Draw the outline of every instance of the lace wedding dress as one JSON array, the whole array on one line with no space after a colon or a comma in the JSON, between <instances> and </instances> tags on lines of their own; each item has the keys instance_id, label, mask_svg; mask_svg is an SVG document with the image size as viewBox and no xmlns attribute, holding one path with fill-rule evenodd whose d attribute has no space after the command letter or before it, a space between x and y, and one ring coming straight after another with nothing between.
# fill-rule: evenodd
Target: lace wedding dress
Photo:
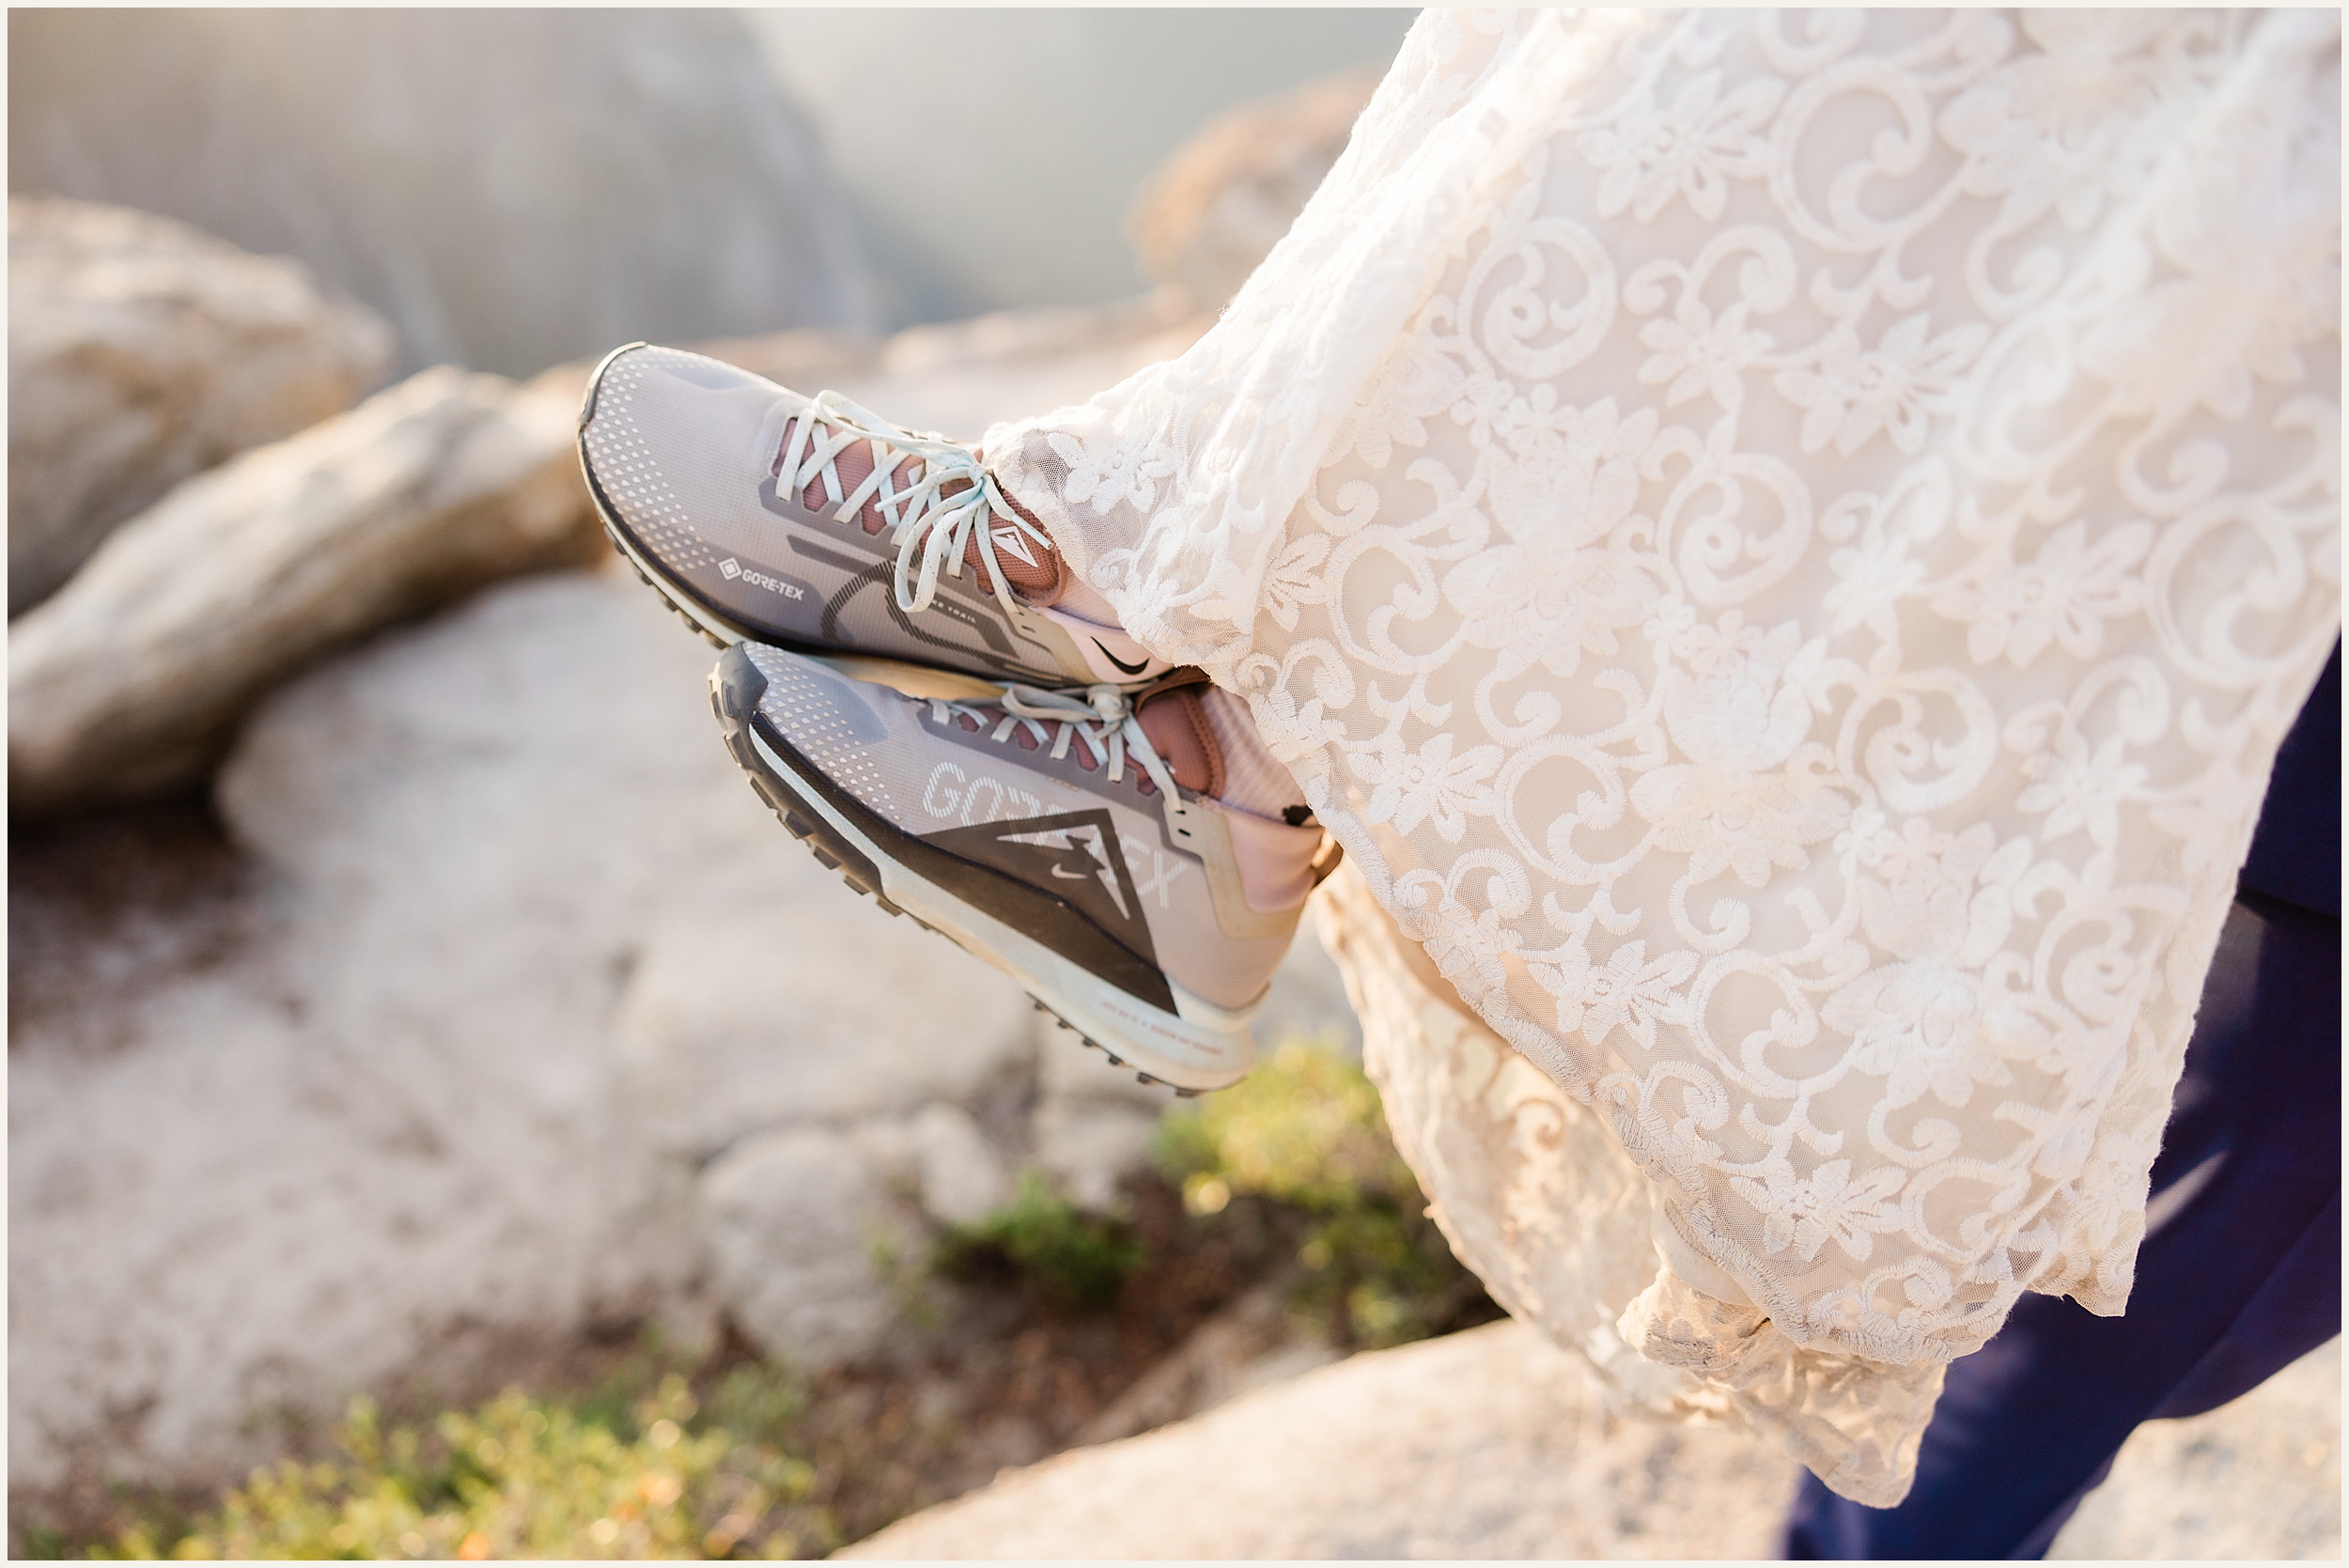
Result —
<instances>
[{"instance_id":1,"label":"lace wedding dress","mask_svg":"<svg viewBox=\"0 0 2349 1568\"><path fill-rule=\"evenodd\" d=\"M2066 1294L2108 1315L2126 1305L2152 1163L2205 973L2276 752L2340 630L2339 13L1487 14L1429 9L1297 226L1196 348L1075 408L987 433L991 463L1144 645L1239 692L1356 867L1337 922L1359 956L1373 907L1423 950L1414 994L1377 1003L1420 1020L1372 1043L1393 1120L1464 1251L1504 1299L1590 1353L1637 1404L1742 1413L1859 1501L1898 1500L1947 1361L1983 1343L2025 1290Z\"/></svg>"}]
</instances>

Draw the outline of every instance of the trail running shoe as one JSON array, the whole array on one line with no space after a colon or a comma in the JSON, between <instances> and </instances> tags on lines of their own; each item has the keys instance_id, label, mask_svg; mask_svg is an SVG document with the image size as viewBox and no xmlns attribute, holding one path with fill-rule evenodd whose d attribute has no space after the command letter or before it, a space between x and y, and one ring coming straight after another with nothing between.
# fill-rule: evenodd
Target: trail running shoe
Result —
<instances>
[{"instance_id":1,"label":"trail running shoe","mask_svg":"<svg viewBox=\"0 0 2349 1568\"><path fill-rule=\"evenodd\" d=\"M939 435L902 430L831 391L810 398L708 357L636 343L614 351L597 369L582 408L580 454L590 491L614 545L679 613L721 646L747 640L786 647L912 690L983 696L991 683L1142 686L1168 670L1123 631L1052 608L1067 585L1066 565L1042 529L1006 499L973 452Z\"/></svg>"},{"instance_id":2,"label":"trail running shoe","mask_svg":"<svg viewBox=\"0 0 2349 1568\"><path fill-rule=\"evenodd\" d=\"M945 936L1016 979L1041 1006L1143 1078L1194 1093L1237 1082L1254 1060L1249 1022L1291 939L1308 893L1336 860L1320 829L1239 811L1212 798L1227 771L1197 686L1181 676L1133 700L1104 683L1081 695L1011 686L991 702L917 698L767 644L733 646L711 674L712 700L730 750L788 829L855 888Z\"/></svg>"}]
</instances>

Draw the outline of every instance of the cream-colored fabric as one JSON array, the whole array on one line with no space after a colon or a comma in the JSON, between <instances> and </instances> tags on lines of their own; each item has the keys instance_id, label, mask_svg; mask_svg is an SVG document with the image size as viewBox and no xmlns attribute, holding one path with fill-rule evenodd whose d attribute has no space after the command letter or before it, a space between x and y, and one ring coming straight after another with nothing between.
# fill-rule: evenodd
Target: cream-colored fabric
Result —
<instances>
[{"instance_id":1,"label":"cream-colored fabric","mask_svg":"<svg viewBox=\"0 0 2349 1568\"><path fill-rule=\"evenodd\" d=\"M1641 1350L1726 1389L1767 1361L1800 1387L1805 1356L1906 1381L1986 1340L2024 1289L2065 1293L2108 1314L2126 1303L2150 1167L2207 966L2278 745L2339 632L2339 13L1486 13L1429 9L1296 229L1197 347L1078 408L987 434L990 461L1143 644L1237 691L1383 907L1486 1021L1604 1126L1678 1241L1747 1300L1698 1312L1676 1272L1626 1321ZM1922 1421L1931 1393L1846 1405L1863 1424ZM1902 1442L1854 1431L1898 1472Z\"/></svg>"},{"instance_id":2,"label":"cream-colored fabric","mask_svg":"<svg viewBox=\"0 0 2349 1568\"><path fill-rule=\"evenodd\" d=\"M1886 1506L1904 1496L1945 1368L1937 1362L1896 1367L1797 1347L1754 1309L1708 1296L1658 1259L1664 1223L1656 1188L1626 1160L1599 1110L1576 1099L1474 1017L1381 908L1360 872L1343 863L1315 899L1319 933L1338 960L1364 1029L1365 1066L1379 1091L1388 1125L1455 1250L1510 1312L1584 1358L1597 1373L1613 1406L1626 1415L1739 1424L1773 1439L1844 1496Z\"/></svg>"}]
</instances>

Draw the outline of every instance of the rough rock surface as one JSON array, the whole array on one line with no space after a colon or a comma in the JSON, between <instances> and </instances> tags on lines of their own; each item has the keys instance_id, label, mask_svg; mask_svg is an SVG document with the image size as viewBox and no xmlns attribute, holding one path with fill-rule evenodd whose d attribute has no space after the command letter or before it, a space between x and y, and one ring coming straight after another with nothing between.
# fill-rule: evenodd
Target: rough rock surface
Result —
<instances>
[{"instance_id":1,"label":"rough rock surface","mask_svg":"<svg viewBox=\"0 0 2349 1568\"><path fill-rule=\"evenodd\" d=\"M2106 1483L2091 1494L2050 1547L2050 1559L2142 1560L2171 1559L2339 1560L2342 1551L2341 1411L2341 1349L2338 1337L2239 1400L2198 1418L2145 1423L2125 1443Z\"/></svg>"},{"instance_id":2,"label":"rough rock surface","mask_svg":"<svg viewBox=\"0 0 2349 1568\"><path fill-rule=\"evenodd\" d=\"M1148 1164L1152 1136L1167 1103L1166 1091L1139 1083L1130 1068L1112 1065L1100 1052L1080 1049L1050 1051L1039 1063L1039 1100L1034 1115L1034 1161L1081 1207L1102 1211L1113 1205L1118 1180ZM1063 1041L1074 1040L1065 1030L1055 1032Z\"/></svg>"},{"instance_id":3,"label":"rough rock surface","mask_svg":"<svg viewBox=\"0 0 2349 1568\"><path fill-rule=\"evenodd\" d=\"M1071 1099L1119 1105L1135 1086L1030 1012L1011 984L941 940L851 894L774 823L715 739L703 683L714 656L630 577L574 571L511 583L320 664L257 706L215 792L249 867L195 896L89 930L55 894L11 880L9 1234L11 1486L42 1489L79 1476L201 1483L235 1477L276 1442L272 1412L327 1413L349 1389L419 1377L445 1386L519 1333L542 1343L650 1312L688 1339L728 1312L756 1334L790 1335L800 1320L849 1328L827 1348L885 1339L897 1302L871 1234L855 1233L855 1269L808 1270L788 1319L731 1258L795 1199L755 1153L805 1135L854 1153L839 1180L875 1201L879 1231L984 1213L1034 1152L1039 1062L1082 1087ZM910 350L845 358L844 389L907 422L964 431L1082 396L1181 343L1165 329L1032 335L1001 319L980 334L930 333ZM1308 937L1283 970L1268 1016L1318 1032L1345 1015L1335 970ZM53 866L52 883L78 886L77 861ZM33 820L16 841L66 830Z\"/></svg>"},{"instance_id":4,"label":"rough rock surface","mask_svg":"<svg viewBox=\"0 0 2349 1568\"><path fill-rule=\"evenodd\" d=\"M1234 109L1213 119L1169 158L1137 197L1128 231L1145 271L1160 283L1176 286L1200 306L1213 310L1231 298L1286 232L1346 146L1354 123L1369 101L1384 71L1366 69L1332 75L1271 99Z\"/></svg>"},{"instance_id":5,"label":"rough rock surface","mask_svg":"<svg viewBox=\"0 0 2349 1568\"><path fill-rule=\"evenodd\" d=\"M1609 1416L1597 1384L1579 1362L1523 1326L1505 1322L1396 1350L1365 1354L1138 1437L1066 1453L905 1520L837 1555L855 1559L1080 1558L1769 1558L1797 1471L1759 1441L1725 1428L1667 1425ZM2243 1399L2205 1417L2142 1427L2054 1545L2052 1558L2338 1558L2341 1545L2338 1341Z\"/></svg>"},{"instance_id":6,"label":"rough rock surface","mask_svg":"<svg viewBox=\"0 0 2349 1568\"><path fill-rule=\"evenodd\" d=\"M761 64L741 19L721 10L313 8L249 11L55 10L17 14L10 28L9 185L170 214L255 251L297 256L332 287L369 304L396 324L406 371L448 362L518 377L635 338L677 342L810 325L878 330L853 220L829 179L814 138Z\"/></svg>"},{"instance_id":7,"label":"rough rock surface","mask_svg":"<svg viewBox=\"0 0 2349 1568\"><path fill-rule=\"evenodd\" d=\"M888 1266L906 1256L922 1233L902 1201L892 1197L885 1165L877 1165L854 1131L815 1125L760 1133L743 1140L712 1163L694 1184L696 1224L705 1239L717 1293L754 1343L802 1366L827 1366L874 1352L894 1320Z\"/></svg>"},{"instance_id":8,"label":"rough rock surface","mask_svg":"<svg viewBox=\"0 0 2349 1568\"><path fill-rule=\"evenodd\" d=\"M1032 1014L1025 1003L993 984L978 985L961 1004L941 1015L939 984L875 985L871 921L811 921L808 910L776 899L768 878L771 857L759 856L734 869L717 865L671 893L673 907L647 931L614 1022L620 1068L644 1134L666 1156L706 1161L755 1128L802 1121L842 1122L912 1111L932 1100L969 1101L1007 1072L1018 1070L1033 1046ZM959 978L965 966L948 962L940 979ZM779 1015L795 1021L788 1034L778 1034ZM835 907L849 894L822 899Z\"/></svg>"},{"instance_id":9,"label":"rough rock surface","mask_svg":"<svg viewBox=\"0 0 2349 1568\"><path fill-rule=\"evenodd\" d=\"M334 647L513 573L586 559L603 549L575 468L575 408L558 396L445 367L418 375L349 411L188 481L116 532L62 592L9 626L9 805L20 815L164 791L201 780L249 706L281 679Z\"/></svg>"},{"instance_id":10,"label":"rough rock surface","mask_svg":"<svg viewBox=\"0 0 2349 1568\"><path fill-rule=\"evenodd\" d=\"M1787 1462L1729 1432L1628 1423L1608 1416L1580 1365L1519 1325L1500 1324L1392 1351L1367 1354L1240 1398L1176 1425L1015 1471L979 1493L920 1514L840 1554L850 1558L1389 1558L1764 1557L1796 1476Z\"/></svg>"},{"instance_id":11,"label":"rough rock surface","mask_svg":"<svg viewBox=\"0 0 2349 1568\"><path fill-rule=\"evenodd\" d=\"M630 579L573 572L515 583L297 680L255 715L217 790L231 830L260 862L259 930L220 963L149 982L134 971L62 1019L19 1021L12 1037L10 1115L10 1453L17 1485L54 1483L77 1458L100 1454L112 1473L169 1479L233 1474L267 1444L245 1426L257 1409L330 1410L343 1391L431 1360L465 1335L514 1327L561 1333L652 1310L687 1333L722 1307L758 1322L760 1301L713 1259L699 1158L668 1141L674 1125L638 1115L644 1078L618 1024L659 1013L634 988L659 950L671 989L692 986L679 933L708 929L730 904L774 942L763 955L714 945L697 955L708 990L768 990L772 1049L830 1041L880 1082L832 1102L860 1109L902 1104L901 1077L934 1094L969 1089L971 1041L1008 1071L1024 1065L1025 1001L993 971L848 892L775 825L715 740L702 685L711 655ZM734 1143L801 1129L884 1134L865 1188L894 1191L894 1170L918 1163L917 1104L833 1126L828 1109L769 1101ZM719 1158L723 1215L754 1207L773 1169ZM925 1013L966 1023L868 1053L854 1047ZM853 953L863 987L799 983ZM853 1278L818 1314L872 1306L867 1281Z\"/></svg>"},{"instance_id":12,"label":"rough rock surface","mask_svg":"<svg viewBox=\"0 0 2349 1568\"><path fill-rule=\"evenodd\" d=\"M8 613L12 616L56 590L114 528L180 481L250 447L279 439L348 408L390 367L390 328L366 308L324 295L298 262L249 254L185 225L132 210L14 194L8 199Z\"/></svg>"},{"instance_id":13,"label":"rough rock surface","mask_svg":"<svg viewBox=\"0 0 2349 1568\"><path fill-rule=\"evenodd\" d=\"M976 1119L957 1104L934 1102L924 1107L910 1125L910 1158L914 1188L923 1210L935 1220L953 1226L975 1223L1013 1196L1004 1157L988 1139Z\"/></svg>"},{"instance_id":14,"label":"rough rock surface","mask_svg":"<svg viewBox=\"0 0 2349 1568\"><path fill-rule=\"evenodd\" d=\"M1288 1301L1291 1281L1276 1279L1251 1289L1219 1312L1088 1422L1076 1437L1079 1444L1099 1444L1131 1436L1217 1407L1243 1394L1338 1360L1342 1353L1294 1317Z\"/></svg>"}]
</instances>

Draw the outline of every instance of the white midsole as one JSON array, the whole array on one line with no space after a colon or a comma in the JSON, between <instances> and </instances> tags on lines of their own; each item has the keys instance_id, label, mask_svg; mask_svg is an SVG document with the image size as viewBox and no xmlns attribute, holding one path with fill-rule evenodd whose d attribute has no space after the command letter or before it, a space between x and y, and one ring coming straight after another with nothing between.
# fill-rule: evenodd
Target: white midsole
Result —
<instances>
[{"instance_id":1,"label":"white midsole","mask_svg":"<svg viewBox=\"0 0 2349 1568\"><path fill-rule=\"evenodd\" d=\"M1254 1046L1248 1020L1254 1010L1222 1009L1169 980L1179 1016L1170 1017L903 866L820 797L799 787L796 773L745 720L746 733L772 773L801 801L863 851L879 874L888 899L1000 970L1081 1032L1148 1074L1182 1089L1212 1090L1237 1083L1253 1066Z\"/></svg>"}]
</instances>

